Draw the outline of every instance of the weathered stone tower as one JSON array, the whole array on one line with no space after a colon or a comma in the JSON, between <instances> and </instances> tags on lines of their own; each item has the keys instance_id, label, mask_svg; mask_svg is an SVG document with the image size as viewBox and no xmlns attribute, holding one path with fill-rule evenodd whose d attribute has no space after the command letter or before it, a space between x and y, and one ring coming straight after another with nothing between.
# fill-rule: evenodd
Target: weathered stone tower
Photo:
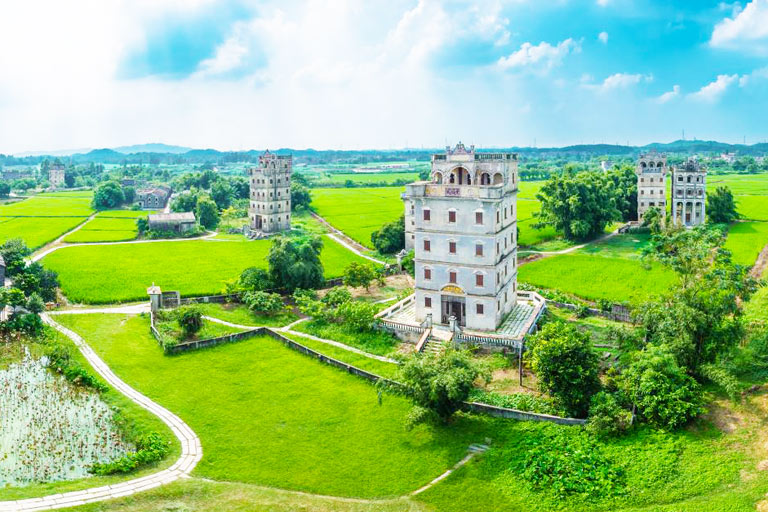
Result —
<instances>
[{"instance_id":1,"label":"weathered stone tower","mask_svg":"<svg viewBox=\"0 0 768 512\"><path fill-rule=\"evenodd\" d=\"M260 234L272 234L290 229L291 208L290 185L292 170L292 155L277 155L266 151L259 159L258 166L249 169L250 181L250 203L249 214L251 231Z\"/></svg>"},{"instance_id":2,"label":"weathered stone tower","mask_svg":"<svg viewBox=\"0 0 768 512\"><path fill-rule=\"evenodd\" d=\"M696 226L704 223L706 216L706 171L695 157L690 157L682 165L673 167L672 176L672 217L675 223L686 226Z\"/></svg>"},{"instance_id":3,"label":"weathered stone tower","mask_svg":"<svg viewBox=\"0 0 768 512\"><path fill-rule=\"evenodd\" d=\"M666 176L668 171L666 155L652 151L648 153L640 155L636 166L636 173L638 177L637 187L638 191L638 206L637 215L638 221L642 221L645 214L649 209L655 207L661 212L662 216L666 216Z\"/></svg>"},{"instance_id":4,"label":"weathered stone tower","mask_svg":"<svg viewBox=\"0 0 768 512\"><path fill-rule=\"evenodd\" d=\"M406 206L406 229L409 229L409 209L415 253L415 319L421 323L430 313L434 324L448 324L451 317L462 327L479 330L495 330L517 302L517 240L516 229L517 155L510 153L476 153L473 145L468 149L460 143L454 148L447 147L445 153L433 155L431 181L408 184L403 198Z\"/></svg>"},{"instance_id":5,"label":"weathered stone tower","mask_svg":"<svg viewBox=\"0 0 768 512\"><path fill-rule=\"evenodd\" d=\"M65 168L63 164L57 162L52 164L49 170L49 182L53 188L62 188L65 184Z\"/></svg>"}]
</instances>

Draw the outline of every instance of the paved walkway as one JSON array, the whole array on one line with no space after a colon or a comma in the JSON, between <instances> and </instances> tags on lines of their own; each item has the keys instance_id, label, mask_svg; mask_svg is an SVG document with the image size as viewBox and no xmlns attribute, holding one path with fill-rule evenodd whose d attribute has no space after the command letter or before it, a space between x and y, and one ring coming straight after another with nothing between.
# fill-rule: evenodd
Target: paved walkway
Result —
<instances>
[{"instance_id":1,"label":"paved walkway","mask_svg":"<svg viewBox=\"0 0 768 512\"><path fill-rule=\"evenodd\" d=\"M187 477L202 457L202 447L199 439L192 429L177 416L138 392L119 379L95 352L87 344L79 335L57 323L47 314L42 314L43 321L67 336L72 340L97 373L103 377L111 387L116 389L137 404L159 417L165 424L169 426L181 443L181 454L178 460L170 467L153 474L111 485L21 500L0 502L0 512L28 512L66 508L126 496L141 492Z\"/></svg>"},{"instance_id":2,"label":"paved walkway","mask_svg":"<svg viewBox=\"0 0 768 512\"><path fill-rule=\"evenodd\" d=\"M544 251L524 250L519 250L520 253L529 254L534 254L546 256L565 254L573 252L588 246L602 242L619 234L618 227L616 230L584 243L570 247L557 251Z\"/></svg>"}]
</instances>

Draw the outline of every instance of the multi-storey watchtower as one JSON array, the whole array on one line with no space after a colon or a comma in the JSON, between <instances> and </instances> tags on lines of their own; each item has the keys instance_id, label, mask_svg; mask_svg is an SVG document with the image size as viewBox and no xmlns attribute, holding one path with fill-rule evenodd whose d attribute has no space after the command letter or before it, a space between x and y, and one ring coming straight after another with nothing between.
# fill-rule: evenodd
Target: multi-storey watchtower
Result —
<instances>
[{"instance_id":1,"label":"multi-storey watchtower","mask_svg":"<svg viewBox=\"0 0 768 512\"><path fill-rule=\"evenodd\" d=\"M695 157L690 157L681 165L673 167L672 176L672 217L677 225L692 226L699 225L705 223L706 209L706 171Z\"/></svg>"},{"instance_id":2,"label":"multi-storey watchtower","mask_svg":"<svg viewBox=\"0 0 768 512\"><path fill-rule=\"evenodd\" d=\"M666 155L652 151L639 156L636 167L636 172L638 180L637 185L638 194L637 199L637 219L642 222L644 214L651 208L656 208L661 212L662 216L666 216L666 176L668 172L667 161Z\"/></svg>"},{"instance_id":3,"label":"multi-storey watchtower","mask_svg":"<svg viewBox=\"0 0 768 512\"><path fill-rule=\"evenodd\" d=\"M259 157L258 166L249 169L250 181L250 203L249 214L251 231L262 234L271 234L290 229L291 208L290 185L292 170L292 155L278 155L267 151Z\"/></svg>"},{"instance_id":4,"label":"multi-storey watchtower","mask_svg":"<svg viewBox=\"0 0 768 512\"><path fill-rule=\"evenodd\" d=\"M435 324L448 324L452 316L459 326L480 330L495 330L517 302L516 276L517 272L516 198L518 185L517 170L517 155L510 153L476 153L473 145L468 149L460 143L453 149L447 146L445 154L435 154L432 158L431 180L409 184L403 197L406 208L406 219L414 221L411 228L415 253L415 320L421 322L430 314Z\"/></svg>"}]
</instances>

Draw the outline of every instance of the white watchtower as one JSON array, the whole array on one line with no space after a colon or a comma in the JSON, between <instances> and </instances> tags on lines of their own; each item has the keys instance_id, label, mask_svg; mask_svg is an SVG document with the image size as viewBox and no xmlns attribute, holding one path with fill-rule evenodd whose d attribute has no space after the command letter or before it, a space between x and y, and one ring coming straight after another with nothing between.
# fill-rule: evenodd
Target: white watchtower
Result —
<instances>
[{"instance_id":1,"label":"white watchtower","mask_svg":"<svg viewBox=\"0 0 768 512\"><path fill-rule=\"evenodd\" d=\"M706 171L695 157L690 157L682 165L673 167L672 176L672 217L676 224L691 227L705 223L706 209Z\"/></svg>"},{"instance_id":2,"label":"white watchtower","mask_svg":"<svg viewBox=\"0 0 768 512\"><path fill-rule=\"evenodd\" d=\"M277 155L266 151L259 159L258 166L249 169L250 181L250 201L249 214L251 231L262 234L271 234L283 231L290 230L291 210L290 182L292 171L292 155Z\"/></svg>"},{"instance_id":3,"label":"white watchtower","mask_svg":"<svg viewBox=\"0 0 768 512\"><path fill-rule=\"evenodd\" d=\"M642 222L644 214L651 208L657 208L663 216L666 216L666 176L668 172L667 161L666 155L651 151L651 152L640 155L636 166L636 173L638 178L637 187L638 192L637 201L637 219Z\"/></svg>"},{"instance_id":4,"label":"white watchtower","mask_svg":"<svg viewBox=\"0 0 768 512\"><path fill-rule=\"evenodd\" d=\"M453 149L447 146L445 154L435 154L432 158L431 180L409 184L403 197L406 207L406 229L411 228L415 253L415 320L421 323L430 313L435 324L448 325L452 316L459 326L477 330L493 331L517 303L517 236L516 231L517 155L512 153L476 153L473 145L468 149L460 143Z\"/></svg>"}]
</instances>

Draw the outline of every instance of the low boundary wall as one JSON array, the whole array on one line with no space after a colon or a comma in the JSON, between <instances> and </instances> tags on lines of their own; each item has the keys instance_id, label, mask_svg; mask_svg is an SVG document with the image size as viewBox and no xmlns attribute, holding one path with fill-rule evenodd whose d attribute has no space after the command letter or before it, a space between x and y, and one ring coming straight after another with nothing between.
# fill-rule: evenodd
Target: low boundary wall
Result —
<instances>
[{"instance_id":1,"label":"low boundary wall","mask_svg":"<svg viewBox=\"0 0 768 512\"><path fill-rule=\"evenodd\" d=\"M289 348L313 358L321 362L340 369L350 374L355 375L372 383L382 381L392 388L397 389L402 389L403 385L396 381L388 379L325 355L284 336L275 330L265 327L259 327L251 330L210 339L179 344L168 348L163 347L166 354L172 355L222 344L235 342L259 335L266 335L282 343ZM504 408L476 402L464 402L464 408L470 411L497 417L526 421L543 421L566 425L583 425L587 421L582 419L568 418ZM154 318L151 314L151 332L162 346L162 342L158 331L154 326Z\"/></svg>"}]
</instances>

